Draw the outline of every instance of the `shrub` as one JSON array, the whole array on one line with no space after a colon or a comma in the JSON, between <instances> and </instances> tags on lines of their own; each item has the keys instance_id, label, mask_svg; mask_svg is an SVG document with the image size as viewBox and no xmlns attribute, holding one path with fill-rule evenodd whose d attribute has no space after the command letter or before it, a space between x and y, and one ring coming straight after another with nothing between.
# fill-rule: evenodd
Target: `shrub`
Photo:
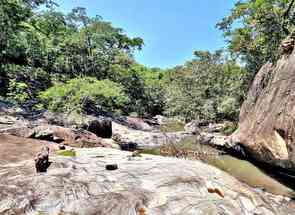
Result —
<instances>
[{"instance_id":1,"label":"shrub","mask_svg":"<svg viewBox=\"0 0 295 215\"><path fill-rule=\"evenodd\" d=\"M16 102L21 104L28 100L30 98L28 92L28 86L26 83L22 82L18 82L14 79L11 79L9 83L8 94L7 94L9 99Z\"/></svg>"},{"instance_id":2,"label":"shrub","mask_svg":"<svg viewBox=\"0 0 295 215\"><path fill-rule=\"evenodd\" d=\"M0 78L1 86L1 94L9 100L14 103L18 104L23 105L28 102L34 100L40 92L48 88L51 82L50 78L47 73L43 70L39 68L35 68L28 66L21 66L9 64L3 67L2 75L1 73L2 78Z\"/></svg>"},{"instance_id":3,"label":"shrub","mask_svg":"<svg viewBox=\"0 0 295 215\"><path fill-rule=\"evenodd\" d=\"M225 119L234 120L238 118L239 114L239 104L237 100L235 98L231 97L223 97L221 102L219 104L217 109L219 114L221 118Z\"/></svg>"},{"instance_id":4,"label":"shrub","mask_svg":"<svg viewBox=\"0 0 295 215\"><path fill-rule=\"evenodd\" d=\"M82 112L85 105L90 103L95 105L98 108L104 111L110 111L115 112L120 111L129 100L123 91L123 87L120 85L107 79L105 80L98 80L94 78L85 77L83 78L78 78L72 79L65 83L61 84L62 83L57 84L45 91L40 94L40 98L48 108L48 109L52 111L65 112Z\"/></svg>"}]
</instances>

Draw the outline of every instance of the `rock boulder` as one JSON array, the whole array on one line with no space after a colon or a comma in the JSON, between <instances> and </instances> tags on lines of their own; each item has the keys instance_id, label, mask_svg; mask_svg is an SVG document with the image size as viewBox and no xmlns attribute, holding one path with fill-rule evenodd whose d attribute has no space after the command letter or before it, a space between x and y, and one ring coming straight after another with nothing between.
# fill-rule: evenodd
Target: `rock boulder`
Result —
<instances>
[{"instance_id":1,"label":"rock boulder","mask_svg":"<svg viewBox=\"0 0 295 215\"><path fill-rule=\"evenodd\" d=\"M245 151L249 155L255 159L262 162L266 162L272 165L282 167L291 170L295 168L295 53L294 51L289 55L285 55L274 65L268 63L263 66L257 74L251 87L247 99L242 106L240 116L239 128L231 137L228 143L230 147L237 146Z\"/></svg>"}]
</instances>

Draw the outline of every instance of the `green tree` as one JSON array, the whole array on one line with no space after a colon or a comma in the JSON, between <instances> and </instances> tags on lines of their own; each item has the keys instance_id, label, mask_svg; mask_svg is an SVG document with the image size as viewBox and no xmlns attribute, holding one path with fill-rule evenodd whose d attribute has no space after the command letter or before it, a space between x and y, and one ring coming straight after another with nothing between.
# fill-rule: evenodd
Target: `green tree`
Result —
<instances>
[{"instance_id":1,"label":"green tree","mask_svg":"<svg viewBox=\"0 0 295 215\"><path fill-rule=\"evenodd\" d=\"M178 67L169 72L169 82L166 92L166 113L171 116L180 116L188 121L194 119L216 121L227 119L230 120L236 120L239 112L239 106L244 97L245 91L245 86L244 81L247 73L234 62L225 58L221 51L213 53L201 51L197 51L195 54L195 59L186 63L184 66Z\"/></svg>"},{"instance_id":2,"label":"green tree","mask_svg":"<svg viewBox=\"0 0 295 215\"><path fill-rule=\"evenodd\" d=\"M294 2L293 0L239 0L235 5L230 14L219 23L216 25L223 31L225 36L228 40L229 46L228 45L229 50L233 56L238 58L243 62L245 62L247 70L253 74L257 72L263 64L269 61L275 62L279 55L279 43L287 36L294 31L295 15L293 6Z\"/></svg>"},{"instance_id":3,"label":"green tree","mask_svg":"<svg viewBox=\"0 0 295 215\"><path fill-rule=\"evenodd\" d=\"M72 79L68 81L64 84L63 83L57 84L45 91L40 94L40 98L48 109L53 111L68 112L76 112L80 113L86 109L88 105L92 105L99 111L104 111L117 112L122 110L129 99L127 95L125 94L121 85L106 79L107 80L98 80L94 78L84 77L86 78L78 78Z\"/></svg>"}]
</instances>

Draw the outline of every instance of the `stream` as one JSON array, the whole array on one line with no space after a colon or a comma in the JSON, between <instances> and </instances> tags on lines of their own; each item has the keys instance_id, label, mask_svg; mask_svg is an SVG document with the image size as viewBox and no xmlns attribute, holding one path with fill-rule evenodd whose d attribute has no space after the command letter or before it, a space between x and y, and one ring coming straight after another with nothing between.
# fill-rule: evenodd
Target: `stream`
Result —
<instances>
[{"instance_id":1,"label":"stream","mask_svg":"<svg viewBox=\"0 0 295 215\"><path fill-rule=\"evenodd\" d=\"M261 189L268 192L273 194L287 196L293 198L295 197L295 193L293 189L286 185L282 183L277 179L275 175L270 175L250 162L248 161L239 159L229 155L222 155L218 157L213 159L212 158L207 160L208 163L228 173L236 178L240 181L245 183L252 187Z\"/></svg>"},{"instance_id":2,"label":"stream","mask_svg":"<svg viewBox=\"0 0 295 215\"><path fill-rule=\"evenodd\" d=\"M228 154L224 154L219 150L212 147L208 145L204 145L196 142L195 137L189 137L176 144L177 148L186 149L193 151L199 152L201 154L207 154L206 156L202 156L201 160L204 162L216 167L228 173L242 182L254 188L263 190L273 194L285 196L292 198L295 198L295 182L292 187L292 183L282 183L282 181L288 181L288 179L281 175L276 175L274 170L270 169L266 172L265 169L261 168L249 161L238 158ZM151 150L144 150L143 153L156 154L160 154L159 149L155 149Z\"/></svg>"}]
</instances>

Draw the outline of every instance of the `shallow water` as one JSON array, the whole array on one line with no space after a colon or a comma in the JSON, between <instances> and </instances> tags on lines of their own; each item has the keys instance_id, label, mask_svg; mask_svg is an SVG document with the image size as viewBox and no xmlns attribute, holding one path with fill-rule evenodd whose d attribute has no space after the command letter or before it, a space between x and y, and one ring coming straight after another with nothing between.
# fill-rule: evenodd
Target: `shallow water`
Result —
<instances>
[{"instance_id":1,"label":"shallow water","mask_svg":"<svg viewBox=\"0 0 295 215\"><path fill-rule=\"evenodd\" d=\"M294 190L278 181L277 179L271 176L266 173L260 168L248 161L237 158L230 155L224 155L218 150L207 145L203 145L196 142L196 137L188 137L181 142L176 144L175 146L180 149L185 149L193 151L199 152L201 158L197 158L228 173L240 181L245 183L252 187L261 189L273 194L286 196L294 198L295 194ZM153 149L151 150L143 150L143 153L154 154L160 154L160 149Z\"/></svg>"},{"instance_id":2,"label":"shallow water","mask_svg":"<svg viewBox=\"0 0 295 215\"><path fill-rule=\"evenodd\" d=\"M295 192L290 188L280 182L274 178L268 175L262 170L251 163L247 161L236 158L229 155L222 155L215 158L211 158L207 160L208 163L228 173L236 178L252 187L260 188L266 191L277 195L281 195L291 197L295 197Z\"/></svg>"}]
</instances>

